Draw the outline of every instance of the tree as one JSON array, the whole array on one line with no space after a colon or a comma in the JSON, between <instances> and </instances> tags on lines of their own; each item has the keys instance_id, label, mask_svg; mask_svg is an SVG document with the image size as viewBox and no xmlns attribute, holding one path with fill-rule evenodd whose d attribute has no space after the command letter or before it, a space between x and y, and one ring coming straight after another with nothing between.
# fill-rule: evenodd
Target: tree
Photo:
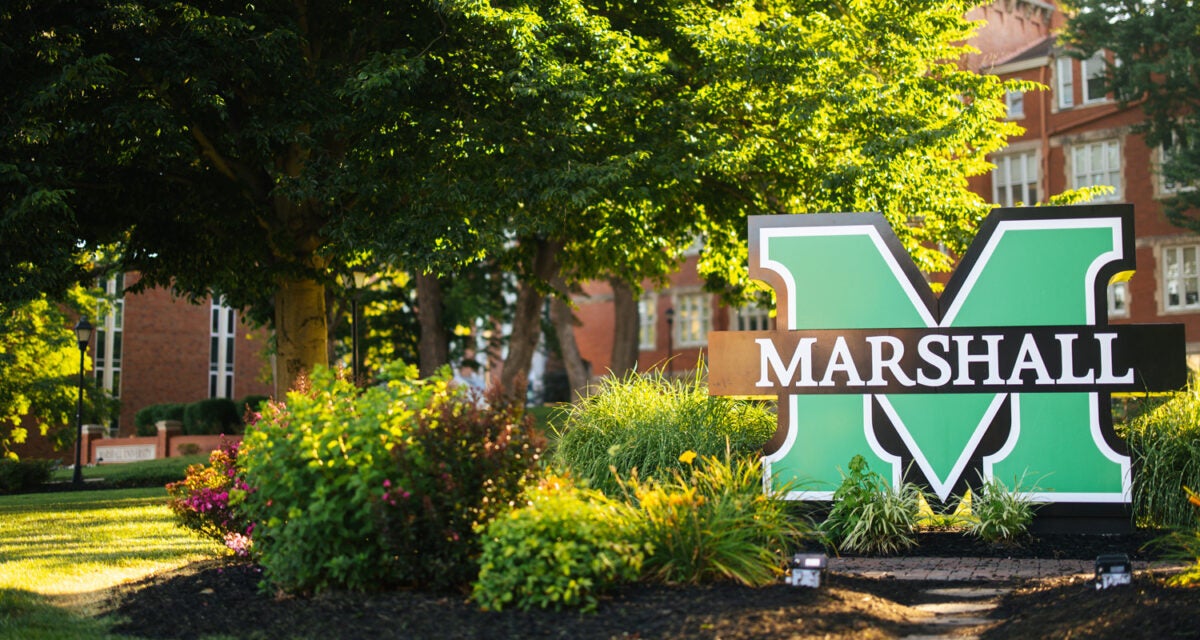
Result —
<instances>
[{"instance_id":1,"label":"tree","mask_svg":"<svg viewBox=\"0 0 1200 640\"><path fill-rule=\"evenodd\" d=\"M74 430L65 428L75 424L78 397L81 356L69 319L62 306L42 296L20 305L0 304L0 426L0 457L16 457L9 447L25 442L29 434L25 424L37 425L41 436L48 436L60 447L74 440ZM89 379L83 388L85 395L84 419L90 422L105 417L112 405ZM97 309L96 299L81 288L75 286L68 294L68 303L76 309Z\"/></svg>"},{"instance_id":2,"label":"tree","mask_svg":"<svg viewBox=\"0 0 1200 640\"><path fill-rule=\"evenodd\" d=\"M1200 191L1190 187L1200 184L1200 25L1200 12L1194 3L1181 0L1153 0L1137 2L1074 0L1065 4L1072 10L1062 39L1080 58L1087 58L1100 51L1110 51L1118 64L1107 65L1106 87L1124 106L1139 105L1147 119L1138 127L1150 147L1164 149L1161 173L1165 184L1175 185L1173 195L1163 201L1165 214L1175 224L1200 232L1200 219L1195 215L1200 203Z\"/></svg>"}]
</instances>

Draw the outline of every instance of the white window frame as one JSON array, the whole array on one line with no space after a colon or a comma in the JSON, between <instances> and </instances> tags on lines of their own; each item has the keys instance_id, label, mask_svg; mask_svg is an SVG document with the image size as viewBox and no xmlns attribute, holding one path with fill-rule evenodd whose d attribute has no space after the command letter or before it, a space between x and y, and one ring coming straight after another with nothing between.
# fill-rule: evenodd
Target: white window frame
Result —
<instances>
[{"instance_id":1,"label":"white window frame","mask_svg":"<svg viewBox=\"0 0 1200 640\"><path fill-rule=\"evenodd\" d=\"M673 297L674 318L672 328L674 344L679 347L701 347L707 345L707 335L711 329L712 312L711 295L701 292L676 293Z\"/></svg>"},{"instance_id":2,"label":"white window frame","mask_svg":"<svg viewBox=\"0 0 1200 640\"><path fill-rule=\"evenodd\" d=\"M1007 91L1005 95L1006 110L1008 119L1021 119L1025 117L1024 106L1024 92L1020 91Z\"/></svg>"},{"instance_id":3,"label":"white window frame","mask_svg":"<svg viewBox=\"0 0 1200 640\"><path fill-rule=\"evenodd\" d=\"M1018 202L1027 205L1032 205L1039 202L1041 175L1040 153L1036 150L1028 150L1001 154L993 157L992 161L996 166L992 174L992 202L1007 207L1016 206Z\"/></svg>"},{"instance_id":4,"label":"white window frame","mask_svg":"<svg viewBox=\"0 0 1200 640\"><path fill-rule=\"evenodd\" d=\"M1165 311L1188 311L1200 309L1200 245L1178 245L1165 247L1161 249L1162 304Z\"/></svg>"},{"instance_id":5,"label":"white window frame","mask_svg":"<svg viewBox=\"0 0 1200 640\"><path fill-rule=\"evenodd\" d=\"M1102 92L1096 96L1091 95L1091 82L1097 78L1101 79L1105 76L1108 62L1103 51L1098 51L1091 58L1080 60L1082 87L1082 104L1094 104L1108 101L1107 92Z\"/></svg>"},{"instance_id":6,"label":"white window frame","mask_svg":"<svg viewBox=\"0 0 1200 640\"><path fill-rule=\"evenodd\" d=\"M1056 87L1057 103L1060 109L1070 108L1074 106L1074 78L1073 59L1064 55L1056 58Z\"/></svg>"},{"instance_id":7,"label":"white window frame","mask_svg":"<svg viewBox=\"0 0 1200 640\"><path fill-rule=\"evenodd\" d=\"M120 398L122 353L123 347L124 283L124 274L117 274L100 283L110 302L107 312L98 313L95 358L93 364L94 373L98 385L115 398Z\"/></svg>"},{"instance_id":8,"label":"white window frame","mask_svg":"<svg viewBox=\"0 0 1200 640\"><path fill-rule=\"evenodd\" d=\"M639 351L646 351L654 350L657 345L657 334L656 330L657 316L657 293L647 292L638 301L639 323Z\"/></svg>"},{"instance_id":9,"label":"white window frame","mask_svg":"<svg viewBox=\"0 0 1200 640\"><path fill-rule=\"evenodd\" d=\"M1090 186L1107 185L1114 187L1113 193L1099 196L1094 201L1119 201L1123 198L1122 177L1122 151L1119 139L1105 139L1095 141L1078 143L1071 146L1071 166L1072 188L1078 189ZM1094 161L1097 150L1103 163L1102 167L1096 168Z\"/></svg>"},{"instance_id":10,"label":"white window frame","mask_svg":"<svg viewBox=\"0 0 1200 640\"><path fill-rule=\"evenodd\" d=\"M237 314L235 310L225 304L223 299L213 299L210 308L210 347L209 394L210 398L232 398L234 386L234 356L236 349L236 332Z\"/></svg>"},{"instance_id":11,"label":"white window frame","mask_svg":"<svg viewBox=\"0 0 1200 640\"><path fill-rule=\"evenodd\" d=\"M1113 282L1108 285L1107 299L1108 318L1126 318L1130 316L1131 299L1128 280L1119 282Z\"/></svg>"},{"instance_id":12,"label":"white window frame","mask_svg":"<svg viewBox=\"0 0 1200 640\"><path fill-rule=\"evenodd\" d=\"M766 331L771 329L770 309L753 302L741 307L730 308L730 329L737 331Z\"/></svg>"}]
</instances>

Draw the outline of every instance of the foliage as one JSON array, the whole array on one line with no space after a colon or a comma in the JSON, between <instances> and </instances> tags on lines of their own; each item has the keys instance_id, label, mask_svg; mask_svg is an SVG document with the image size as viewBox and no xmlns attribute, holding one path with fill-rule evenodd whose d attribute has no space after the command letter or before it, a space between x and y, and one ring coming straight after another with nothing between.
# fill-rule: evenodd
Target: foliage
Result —
<instances>
[{"instance_id":1,"label":"foliage","mask_svg":"<svg viewBox=\"0 0 1200 640\"><path fill-rule=\"evenodd\" d=\"M1188 390L1174 394L1170 400L1133 420L1130 424L1127 438L1134 466L1139 471L1133 475L1132 501L1135 520L1146 526L1169 527L1190 526L1195 518L1189 505L1178 500L1178 492L1181 486L1200 486L1200 391L1194 383Z\"/></svg>"},{"instance_id":2,"label":"foliage","mask_svg":"<svg viewBox=\"0 0 1200 640\"><path fill-rule=\"evenodd\" d=\"M922 491L916 484L906 483L894 488L877 473L869 470L866 460L857 454L849 463L850 475L843 474L843 482L834 493L832 509L821 526L821 531L838 549L868 553L890 553L915 545Z\"/></svg>"},{"instance_id":3,"label":"foliage","mask_svg":"<svg viewBox=\"0 0 1200 640\"><path fill-rule=\"evenodd\" d=\"M569 408L556 433L558 437L553 460L593 488L614 496L620 492L618 477L629 477L636 471L641 478L669 482L675 472L687 470L677 457L680 451L692 451L701 456L719 456L728 449L734 457L755 455L776 429L776 417L759 403L709 395L699 373L692 380L670 380L658 371L646 374L630 374L623 378L605 377L598 391Z\"/></svg>"},{"instance_id":4,"label":"foliage","mask_svg":"<svg viewBox=\"0 0 1200 640\"><path fill-rule=\"evenodd\" d=\"M190 435L206 435L229 434L237 433L242 424L242 413L234 402L227 398L207 398L186 405L183 412L183 423L184 433Z\"/></svg>"},{"instance_id":5,"label":"foliage","mask_svg":"<svg viewBox=\"0 0 1200 640\"><path fill-rule=\"evenodd\" d=\"M270 396L252 394L244 397L236 402L236 408L243 423L246 422L246 417L259 413L263 405L270 400Z\"/></svg>"},{"instance_id":6,"label":"foliage","mask_svg":"<svg viewBox=\"0 0 1200 640\"><path fill-rule=\"evenodd\" d=\"M1190 565L1185 570L1170 577L1169 583L1182 586L1194 586L1200 583L1200 495L1185 485L1183 488L1188 498L1186 502L1193 512L1194 518L1190 525L1177 527L1174 531L1159 539L1155 540L1152 544L1165 550L1165 559L1188 562Z\"/></svg>"},{"instance_id":7,"label":"foliage","mask_svg":"<svg viewBox=\"0 0 1200 640\"><path fill-rule=\"evenodd\" d=\"M1005 542L1012 542L1026 535L1034 515L1035 505L1026 493L1037 489L1023 489L1023 479L1017 479L1011 489L998 477L983 482L979 490L972 492L970 507L972 516L969 520L968 533L990 543Z\"/></svg>"},{"instance_id":8,"label":"foliage","mask_svg":"<svg viewBox=\"0 0 1200 640\"><path fill-rule=\"evenodd\" d=\"M473 599L485 609L496 611L509 607L522 609L576 607L591 610L597 606L597 595L617 584L637 580L649 546L634 541L623 505L597 492L577 488L568 477L550 476L528 490L522 506L481 526L482 545L479 575L473 587Z\"/></svg>"},{"instance_id":9,"label":"foliage","mask_svg":"<svg viewBox=\"0 0 1200 640\"><path fill-rule=\"evenodd\" d=\"M789 512L784 497L787 487L764 493L761 461L732 456L727 452L723 459L713 456L697 457L695 452L687 451L680 458L686 468L684 472L676 471L670 481L639 480L635 474L623 482L633 507L630 516L635 538L652 550L644 564L644 577L667 583L702 583L717 580L731 580L750 586L764 586L779 579L790 553L809 532Z\"/></svg>"},{"instance_id":10,"label":"foliage","mask_svg":"<svg viewBox=\"0 0 1200 640\"><path fill-rule=\"evenodd\" d=\"M103 480L101 485L104 489L153 487L160 488L169 483L180 481L186 477L186 468L196 464L202 464L209 458L207 454L173 457L128 463L99 465L85 469L85 477L90 480ZM65 467L53 471L52 480L58 482L66 482L72 480L73 470Z\"/></svg>"},{"instance_id":11,"label":"foliage","mask_svg":"<svg viewBox=\"0 0 1200 640\"><path fill-rule=\"evenodd\" d=\"M21 493L35 489L45 482L50 478L52 469L56 466L57 462L50 460L14 460L6 458L0 458L0 494L7 493Z\"/></svg>"},{"instance_id":12,"label":"foliage","mask_svg":"<svg viewBox=\"0 0 1200 640\"><path fill-rule=\"evenodd\" d=\"M239 443L224 441L221 447L211 452L208 464L188 466L184 480L166 485L166 489L170 497L169 506L178 519L178 524L223 544L238 555L248 555L254 526L237 508L254 489L245 482L239 470Z\"/></svg>"},{"instance_id":13,"label":"foliage","mask_svg":"<svg viewBox=\"0 0 1200 640\"><path fill-rule=\"evenodd\" d=\"M75 430L70 428L75 421L80 383L80 351L71 328L75 322L67 316L66 309L96 309L97 299L88 292L77 287L70 292L65 304L61 305L44 296L18 304L0 301L0 457L17 458L10 446L25 442L29 436L28 426L36 425L40 435L49 437L56 449L65 449L74 442ZM113 412L116 403L96 387L89 377L83 386L85 404L83 418L87 422L99 422Z\"/></svg>"},{"instance_id":14,"label":"foliage","mask_svg":"<svg viewBox=\"0 0 1200 640\"><path fill-rule=\"evenodd\" d=\"M182 425L185 421L185 415L190 403L160 403L145 406L135 413L135 425L137 435L144 437L154 436L157 432L156 423L160 421L177 421Z\"/></svg>"},{"instance_id":15,"label":"foliage","mask_svg":"<svg viewBox=\"0 0 1200 640\"><path fill-rule=\"evenodd\" d=\"M1064 43L1072 49L1072 54L1085 59L1101 49L1110 52L1118 63L1107 65L1106 88L1124 105L1137 105L1146 117L1137 129L1144 134L1148 147L1166 149L1160 169L1163 182L1178 186L1163 202L1164 211L1173 223L1200 231L1200 221L1194 216L1200 204L1200 191L1190 188L1200 183L1200 113L1195 108L1195 97L1200 91L1200 73L1196 53L1200 45L1200 14L1192 3L1169 0L1148 0L1141 2L1126 2L1118 0L1071 0L1064 4L1071 10L1063 36Z\"/></svg>"},{"instance_id":16,"label":"foliage","mask_svg":"<svg viewBox=\"0 0 1200 640\"><path fill-rule=\"evenodd\" d=\"M479 528L508 509L519 499L527 481L532 479L540 459L540 444L534 434L532 417L524 415L524 406L505 402L493 392L481 405L456 388L452 393L435 393L392 449L382 498L376 503L394 577L406 583L419 584L438 590L469 584L478 572Z\"/></svg>"},{"instance_id":17,"label":"foliage","mask_svg":"<svg viewBox=\"0 0 1200 640\"><path fill-rule=\"evenodd\" d=\"M319 591L336 587L363 590L421 581L468 580L474 572L455 563L471 561L477 544L472 526L508 503L537 459L516 407L479 408L452 386L446 376L417 381L415 368L396 363L382 371L384 383L361 390L329 369L317 368L308 383L288 393L286 403L270 402L263 408L261 420L247 430L242 451L246 482L258 490L245 501L248 517L256 523L255 546L268 580L289 591Z\"/></svg>"}]
</instances>

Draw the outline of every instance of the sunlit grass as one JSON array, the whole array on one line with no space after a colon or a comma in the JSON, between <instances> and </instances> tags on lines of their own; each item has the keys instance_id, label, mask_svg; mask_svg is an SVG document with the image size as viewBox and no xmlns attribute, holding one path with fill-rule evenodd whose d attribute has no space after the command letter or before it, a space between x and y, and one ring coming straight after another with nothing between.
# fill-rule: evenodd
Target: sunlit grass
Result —
<instances>
[{"instance_id":1,"label":"sunlit grass","mask_svg":"<svg viewBox=\"0 0 1200 640\"><path fill-rule=\"evenodd\" d=\"M66 493L33 494L0 497L0 639L105 638L107 625L86 616L95 613L96 602L108 588L216 555L220 548L177 526L166 504L166 493L162 488Z\"/></svg>"}]
</instances>

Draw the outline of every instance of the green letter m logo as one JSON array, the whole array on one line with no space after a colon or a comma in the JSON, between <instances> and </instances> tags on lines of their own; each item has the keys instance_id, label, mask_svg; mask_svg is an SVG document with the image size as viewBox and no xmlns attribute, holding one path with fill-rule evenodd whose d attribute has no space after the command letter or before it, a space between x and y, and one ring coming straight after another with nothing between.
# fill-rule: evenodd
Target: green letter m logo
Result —
<instances>
[{"instance_id":1,"label":"green letter m logo","mask_svg":"<svg viewBox=\"0 0 1200 640\"><path fill-rule=\"evenodd\" d=\"M1176 389L1186 384L1182 325L1108 325L1106 286L1116 274L1134 269L1132 208L1126 205L1000 209L989 217L941 296L936 296L880 214L834 214L750 217L750 275L773 286L777 299L777 331L713 333L710 340L710 394L778 396L780 427L767 449L765 472L775 482L796 481L793 499L829 500L840 481L839 468L858 454L896 483L906 479L925 483L942 501L985 479L1036 481L1035 501L1068 504L1127 504L1130 494L1130 458L1111 427L1110 392Z\"/></svg>"}]
</instances>

